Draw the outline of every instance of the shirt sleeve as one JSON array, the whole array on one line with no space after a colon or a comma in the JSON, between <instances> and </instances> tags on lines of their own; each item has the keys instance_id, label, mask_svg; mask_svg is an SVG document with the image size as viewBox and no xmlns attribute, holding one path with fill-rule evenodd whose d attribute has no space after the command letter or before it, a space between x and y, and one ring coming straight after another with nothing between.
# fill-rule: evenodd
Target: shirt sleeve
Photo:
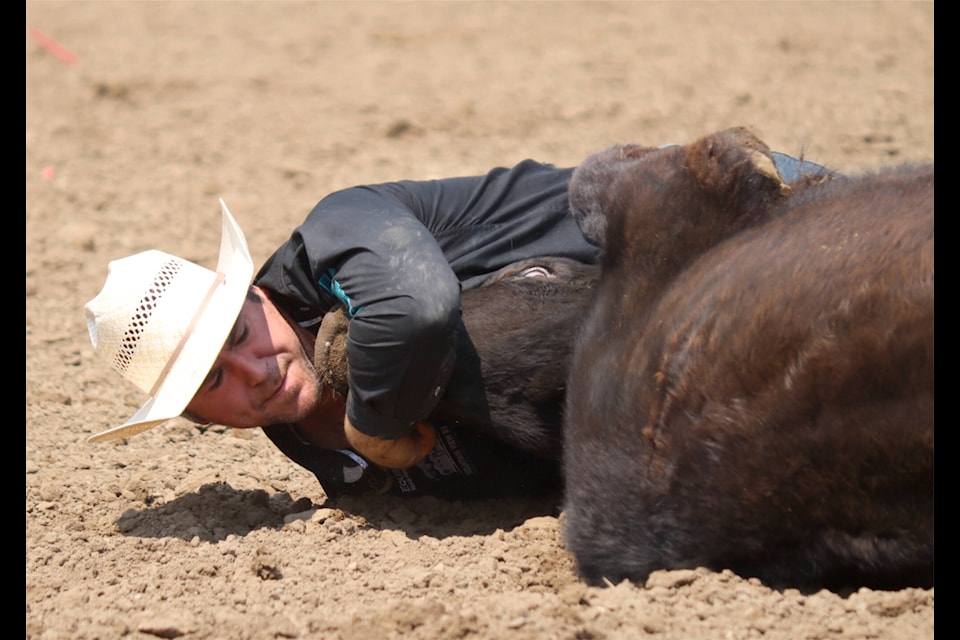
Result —
<instances>
[{"instance_id":1,"label":"shirt sleeve","mask_svg":"<svg viewBox=\"0 0 960 640\"><path fill-rule=\"evenodd\" d=\"M319 315L340 303L351 317L346 348L349 365L347 414L356 428L367 435L389 439L404 435L435 406L452 370L457 331L460 325L460 284L434 236L403 203L361 186L333 193L321 200L283 246L263 265L256 283L277 296L277 301L297 320Z\"/></svg>"}]
</instances>

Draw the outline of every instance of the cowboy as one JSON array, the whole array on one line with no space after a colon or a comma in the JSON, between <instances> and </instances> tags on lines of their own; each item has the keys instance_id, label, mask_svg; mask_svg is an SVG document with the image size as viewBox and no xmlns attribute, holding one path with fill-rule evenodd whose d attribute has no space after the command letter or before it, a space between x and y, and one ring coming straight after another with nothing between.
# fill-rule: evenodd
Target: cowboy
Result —
<instances>
[{"instance_id":1,"label":"cowboy","mask_svg":"<svg viewBox=\"0 0 960 640\"><path fill-rule=\"evenodd\" d=\"M221 199L223 228L218 265L213 271L158 250L148 251L112 262L102 292L85 306L90 336L97 353L111 360L114 368L151 397L126 423L89 437L91 442L129 437L178 416L238 428L260 427L287 456L316 475L328 496L368 491L461 498L543 493L560 489L558 462L527 454L469 431L423 422L444 390L453 365L454 344L460 325L460 291L476 286L489 274L512 262L537 256L562 256L586 263L595 263L600 249L586 240L569 211L566 189L573 170L527 160L511 168L496 168L485 175L418 182L405 181L349 188L326 196L254 276L245 236ZM317 328L324 315L338 306L350 316L347 355L350 369L348 394L344 399L320 384L312 359ZM774 160L787 183L826 171L823 167L774 152Z\"/></svg>"}]
</instances>

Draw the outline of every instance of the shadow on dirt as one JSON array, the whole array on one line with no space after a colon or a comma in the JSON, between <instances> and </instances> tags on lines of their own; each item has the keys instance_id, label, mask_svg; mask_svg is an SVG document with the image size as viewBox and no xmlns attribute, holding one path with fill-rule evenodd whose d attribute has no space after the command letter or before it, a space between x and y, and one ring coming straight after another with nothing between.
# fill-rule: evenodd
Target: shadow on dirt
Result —
<instances>
[{"instance_id":1,"label":"shadow on dirt","mask_svg":"<svg viewBox=\"0 0 960 640\"><path fill-rule=\"evenodd\" d=\"M255 530L283 528L286 516L321 508L338 510L337 519L350 518L358 521L358 525L381 530L399 530L414 539L424 535L440 538L451 536L486 535L500 529L509 530L532 517L559 514L559 498L509 499L482 501L445 501L433 498L402 498L386 496L345 497L319 504L306 497L295 498L286 492L269 493L262 489L236 489L226 483L210 483L202 486L196 491L182 495L164 504L139 510L129 509L116 520L117 527L126 536L146 538L175 538L217 543L231 535L242 537Z\"/></svg>"},{"instance_id":2,"label":"shadow on dirt","mask_svg":"<svg viewBox=\"0 0 960 640\"><path fill-rule=\"evenodd\" d=\"M226 483L210 483L201 486L197 491L182 495L164 504L139 510L129 509L118 518L116 523L120 531L127 536L150 538L163 538L170 537L190 540L196 537L202 541L213 542L225 539L229 535L243 536L256 529L281 527L287 514L308 509L312 506L309 499L296 500L285 492L270 494L263 489L238 490Z\"/></svg>"}]
</instances>

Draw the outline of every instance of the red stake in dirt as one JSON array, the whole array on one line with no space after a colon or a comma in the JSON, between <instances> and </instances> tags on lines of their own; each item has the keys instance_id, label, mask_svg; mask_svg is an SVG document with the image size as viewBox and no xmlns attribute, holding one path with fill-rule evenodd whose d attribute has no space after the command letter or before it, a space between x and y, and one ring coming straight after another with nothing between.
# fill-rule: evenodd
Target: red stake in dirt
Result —
<instances>
[{"instance_id":1,"label":"red stake in dirt","mask_svg":"<svg viewBox=\"0 0 960 640\"><path fill-rule=\"evenodd\" d=\"M29 34L39 45L64 63L70 65L76 64L78 59L76 55L61 45L52 38L40 31L34 28L29 28Z\"/></svg>"}]
</instances>

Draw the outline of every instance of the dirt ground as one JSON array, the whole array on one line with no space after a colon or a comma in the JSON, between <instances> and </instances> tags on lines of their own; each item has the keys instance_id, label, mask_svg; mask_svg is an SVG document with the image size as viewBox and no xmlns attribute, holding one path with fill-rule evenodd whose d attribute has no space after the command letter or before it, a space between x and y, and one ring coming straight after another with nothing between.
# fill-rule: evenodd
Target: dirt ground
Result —
<instances>
[{"instance_id":1,"label":"dirt ground","mask_svg":"<svg viewBox=\"0 0 960 640\"><path fill-rule=\"evenodd\" d=\"M590 589L578 581L560 536L560 514L556 500L449 503L429 499L328 502L314 477L281 455L259 430L200 429L182 420L118 443L87 445L84 438L131 415L145 398L93 355L81 309L104 283L107 261L155 247L213 267L220 236L218 197L223 197L244 228L258 265L326 192L358 183L471 174L530 157L566 166L613 142L679 143L728 126L750 125L773 147L852 172L910 160L934 160L934 2L108 2L26 1L26 456L26 639L144 638L231 639L293 638L660 639L921 639L934 637L934 589L844 594L777 591L725 571L656 572L646 584Z\"/></svg>"}]
</instances>

